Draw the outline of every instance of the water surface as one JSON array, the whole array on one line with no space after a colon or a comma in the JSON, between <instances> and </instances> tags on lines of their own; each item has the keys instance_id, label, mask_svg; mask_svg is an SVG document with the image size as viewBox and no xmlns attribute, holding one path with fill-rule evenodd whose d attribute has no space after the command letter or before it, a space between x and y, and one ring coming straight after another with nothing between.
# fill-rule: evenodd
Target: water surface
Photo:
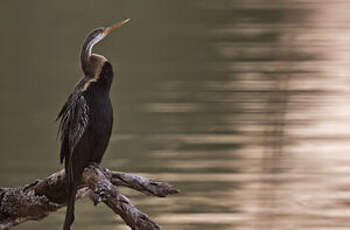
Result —
<instances>
[{"instance_id":1,"label":"water surface","mask_svg":"<svg viewBox=\"0 0 350 230\"><path fill-rule=\"evenodd\" d=\"M116 120L110 144L102 165L112 169L130 172L173 183L181 190L181 194L164 199L146 197L133 191L122 189L139 208L147 213L165 229L231 229L349 229L349 181L350 162L348 142L350 122L349 97L349 7L348 1L294 0L274 1L270 0L174 1L76 1L72 2L22 1L1 1L0 72L0 105L1 111L0 128L0 184L4 186L18 186L46 176L59 169L56 115L74 85L82 75L79 65L79 54L81 43L87 32L97 26L111 24L125 17L133 18L129 24L114 33L95 48L95 52L105 55L115 67L117 75L112 94ZM128 229L103 204L96 208L86 199L77 203L75 229ZM37 229L60 228L63 223L65 210L63 209L40 222L27 222L16 229Z\"/></svg>"}]
</instances>

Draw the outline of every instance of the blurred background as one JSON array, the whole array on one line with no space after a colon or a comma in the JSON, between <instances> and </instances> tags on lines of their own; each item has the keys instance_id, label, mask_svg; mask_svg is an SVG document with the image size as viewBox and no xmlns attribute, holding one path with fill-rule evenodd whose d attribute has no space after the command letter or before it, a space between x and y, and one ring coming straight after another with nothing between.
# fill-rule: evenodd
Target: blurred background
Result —
<instances>
[{"instance_id":1,"label":"blurred background","mask_svg":"<svg viewBox=\"0 0 350 230\"><path fill-rule=\"evenodd\" d=\"M62 167L59 162L56 115L75 84L81 77L79 54L83 39L91 29L129 17L133 20L95 47L95 52L106 56L114 66L117 76L112 92L116 120L110 144L102 165L111 169L135 173L175 184L183 192L165 199L147 197L127 189L122 190L140 209L147 213L166 230L218 229L222 230L241 229L349 229L350 167L349 143L350 129L349 82L350 29L349 0L196 0L100 1L86 0L72 1L6 0L0 2L0 64L0 128L0 186L18 186L46 176ZM75 229L129 229L103 204L95 208L87 198L77 202ZM59 229L63 225L65 208L40 222L26 222L15 229Z\"/></svg>"}]
</instances>

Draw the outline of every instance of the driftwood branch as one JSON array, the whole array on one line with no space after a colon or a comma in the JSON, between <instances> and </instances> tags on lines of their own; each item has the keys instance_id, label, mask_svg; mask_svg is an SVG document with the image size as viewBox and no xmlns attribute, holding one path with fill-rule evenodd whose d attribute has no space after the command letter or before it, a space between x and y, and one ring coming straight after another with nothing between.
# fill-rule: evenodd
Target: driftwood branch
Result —
<instances>
[{"instance_id":1,"label":"driftwood branch","mask_svg":"<svg viewBox=\"0 0 350 230\"><path fill-rule=\"evenodd\" d=\"M83 174L82 179L77 196L77 200L87 195L96 203L103 202L122 218L131 229L136 230L156 230L160 227L145 214L137 209L129 200L126 196L120 193L117 187L122 186L130 188L151 196L163 197L180 192L173 186L167 183L153 181L147 178L126 173L113 171L101 167L95 164L86 168ZM37 180L30 184L16 188L0 188L0 230L5 230L29 220L40 220L48 216L50 212L53 212L64 206L67 196L64 169L41 180Z\"/></svg>"}]
</instances>

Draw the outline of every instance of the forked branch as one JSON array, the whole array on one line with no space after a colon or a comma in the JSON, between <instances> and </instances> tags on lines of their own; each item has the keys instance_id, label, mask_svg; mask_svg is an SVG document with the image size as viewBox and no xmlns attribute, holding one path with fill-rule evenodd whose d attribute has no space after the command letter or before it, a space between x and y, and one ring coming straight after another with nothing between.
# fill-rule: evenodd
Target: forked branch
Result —
<instances>
[{"instance_id":1,"label":"forked branch","mask_svg":"<svg viewBox=\"0 0 350 230\"><path fill-rule=\"evenodd\" d=\"M160 227L145 214L137 209L129 200L126 196L120 193L117 186L125 186L143 193L147 195L162 197L180 192L175 187L167 183L153 181L147 178L126 173L113 171L106 169L94 164L86 168L83 174L81 184L77 195L77 199L85 196L88 194L95 204L98 202L103 202L122 218L131 229L138 230L156 230ZM48 216L50 212L54 212L60 208L65 206L66 196L66 186L64 176L64 169L41 180L37 180L30 184L16 188L0 188L0 230L5 230L29 220L40 220Z\"/></svg>"}]
</instances>

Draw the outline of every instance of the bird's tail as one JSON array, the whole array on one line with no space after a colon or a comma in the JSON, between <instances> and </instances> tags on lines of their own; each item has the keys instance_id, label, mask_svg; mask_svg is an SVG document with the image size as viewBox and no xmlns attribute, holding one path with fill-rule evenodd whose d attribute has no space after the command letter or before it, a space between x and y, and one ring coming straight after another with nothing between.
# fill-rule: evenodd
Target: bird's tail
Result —
<instances>
[{"instance_id":1,"label":"bird's tail","mask_svg":"<svg viewBox=\"0 0 350 230\"><path fill-rule=\"evenodd\" d=\"M77 191L77 185L74 180L72 165L72 163L70 160L69 162L65 162L69 164L67 165L66 163L66 173L68 193L67 205L67 209L65 219L63 230L70 230L70 228L74 220L74 213L75 199Z\"/></svg>"}]
</instances>

